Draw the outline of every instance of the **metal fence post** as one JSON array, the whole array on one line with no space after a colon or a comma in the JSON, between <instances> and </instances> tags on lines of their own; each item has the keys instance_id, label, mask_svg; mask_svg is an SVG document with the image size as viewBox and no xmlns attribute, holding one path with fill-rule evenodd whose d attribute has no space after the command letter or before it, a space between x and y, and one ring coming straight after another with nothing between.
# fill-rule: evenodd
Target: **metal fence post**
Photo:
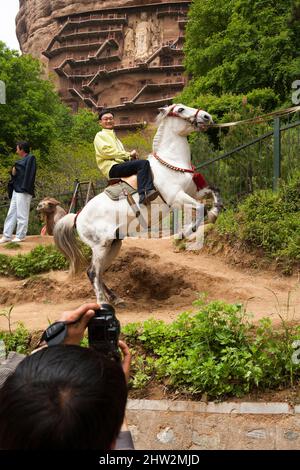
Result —
<instances>
[{"instance_id":1,"label":"metal fence post","mask_svg":"<svg viewBox=\"0 0 300 470\"><path fill-rule=\"evenodd\" d=\"M75 179L74 185L74 189L71 202L69 209L69 213L75 213L76 215L78 203L78 192L80 185L80 183L78 179Z\"/></svg>"},{"instance_id":2,"label":"metal fence post","mask_svg":"<svg viewBox=\"0 0 300 470\"><path fill-rule=\"evenodd\" d=\"M276 191L278 188L278 181L281 176L281 140L280 121L280 117L276 117L274 120L274 148L273 175L273 191Z\"/></svg>"},{"instance_id":3,"label":"metal fence post","mask_svg":"<svg viewBox=\"0 0 300 470\"><path fill-rule=\"evenodd\" d=\"M171 234L173 235L178 234L179 230L179 211L178 207L176 207L172 209L170 213L171 221ZM182 222L180 226L182 229Z\"/></svg>"}]
</instances>

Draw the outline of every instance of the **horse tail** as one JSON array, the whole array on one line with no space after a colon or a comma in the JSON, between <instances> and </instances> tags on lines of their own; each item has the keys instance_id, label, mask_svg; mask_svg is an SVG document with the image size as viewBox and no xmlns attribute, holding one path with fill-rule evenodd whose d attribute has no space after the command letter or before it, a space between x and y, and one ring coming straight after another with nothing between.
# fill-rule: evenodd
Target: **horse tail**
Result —
<instances>
[{"instance_id":1,"label":"horse tail","mask_svg":"<svg viewBox=\"0 0 300 470\"><path fill-rule=\"evenodd\" d=\"M76 237L75 220L76 214L68 214L61 218L55 225L53 234L55 243L57 247L64 255L70 262L70 274L74 275L79 272L80 269L84 263L85 259L77 239Z\"/></svg>"}]
</instances>

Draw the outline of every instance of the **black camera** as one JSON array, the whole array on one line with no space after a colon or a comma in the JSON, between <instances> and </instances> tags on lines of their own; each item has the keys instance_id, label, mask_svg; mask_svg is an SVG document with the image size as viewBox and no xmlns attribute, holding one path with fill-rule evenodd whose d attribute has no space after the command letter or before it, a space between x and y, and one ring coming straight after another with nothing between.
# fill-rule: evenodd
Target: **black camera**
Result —
<instances>
[{"instance_id":1,"label":"black camera","mask_svg":"<svg viewBox=\"0 0 300 470\"><path fill-rule=\"evenodd\" d=\"M88 334L89 346L96 351L101 352L113 359L120 361L121 357L118 346L120 331L120 323L116 317L114 308L109 304L102 304L101 308L95 311L95 316L90 321L88 325Z\"/></svg>"}]
</instances>

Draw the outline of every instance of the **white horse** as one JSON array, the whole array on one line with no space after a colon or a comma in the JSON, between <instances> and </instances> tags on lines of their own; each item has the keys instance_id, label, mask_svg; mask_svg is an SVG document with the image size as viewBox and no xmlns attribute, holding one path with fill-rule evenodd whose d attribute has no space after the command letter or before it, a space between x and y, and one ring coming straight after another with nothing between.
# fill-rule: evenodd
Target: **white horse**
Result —
<instances>
[{"instance_id":1,"label":"white horse","mask_svg":"<svg viewBox=\"0 0 300 470\"><path fill-rule=\"evenodd\" d=\"M69 214L64 217L54 226L54 239L57 246L70 261L70 274L75 274L80 268L83 258L76 236L76 230L81 240L92 248L92 262L87 274L94 288L98 304L107 301L117 303L119 299L114 292L105 285L102 278L103 274L117 255L121 247L120 233L125 233L131 221L137 221L136 216L125 198L115 201L111 200L107 194L101 193L89 201L85 207L77 215ZM153 153L148 158L153 174L154 184L168 207L188 205L196 209L200 208L198 198L203 195L203 191L199 193L193 179L193 171L191 163L191 155L187 137L191 132L204 126L213 123L212 118L207 112L179 104L160 109L160 113L157 119L159 126L153 142ZM213 198L213 207L209 213L209 218L215 220L221 208L217 193L207 188L206 193L211 193ZM134 194L134 200L138 206L138 194Z\"/></svg>"}]
</instances>

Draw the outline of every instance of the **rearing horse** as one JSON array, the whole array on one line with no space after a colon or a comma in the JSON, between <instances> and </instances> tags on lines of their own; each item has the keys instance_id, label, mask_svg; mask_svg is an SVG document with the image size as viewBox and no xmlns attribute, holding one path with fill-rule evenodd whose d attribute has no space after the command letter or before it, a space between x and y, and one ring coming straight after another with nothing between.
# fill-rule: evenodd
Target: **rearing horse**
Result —
<instances>
[{"instance_id":1,"label":"rearing horse","mask_svg":"<svg viewBox=\"0 0 300 470\"><path fill-rule=\"evenodd\" d=\"M117 303L119 299L115 293L105 285L102 276L119 252L122 243L117 234L126 232L125 226L136 218L126 199L115 201L111 200L105 192L91 199L78 215L69 214L64 217L55 225L54 234L54 239L57 246L70 261L70 274L75 274L80 268L83 256L76 239L76 230L81 240L92 248L92 262L87 274L94 288L98 304L107 301ZM154 185L161 195L168 207L188 205L196 209L200 207L197 198L203 195L203 191L199 192L193 180L193 171L191 163L191 155L187 137L191 132L213 123L212 118L207 112L179 104L160 109L160 113L157 119L159 126L153 142L153 153L148 158L153 174ZM220 204L217 193L208 188L204 188L206 193L211 193L213 200L213 207L209 213L209 217L215 220L220 210ZM138 205L138 193L133 196Z\"/></svg>"}]
</instances>

